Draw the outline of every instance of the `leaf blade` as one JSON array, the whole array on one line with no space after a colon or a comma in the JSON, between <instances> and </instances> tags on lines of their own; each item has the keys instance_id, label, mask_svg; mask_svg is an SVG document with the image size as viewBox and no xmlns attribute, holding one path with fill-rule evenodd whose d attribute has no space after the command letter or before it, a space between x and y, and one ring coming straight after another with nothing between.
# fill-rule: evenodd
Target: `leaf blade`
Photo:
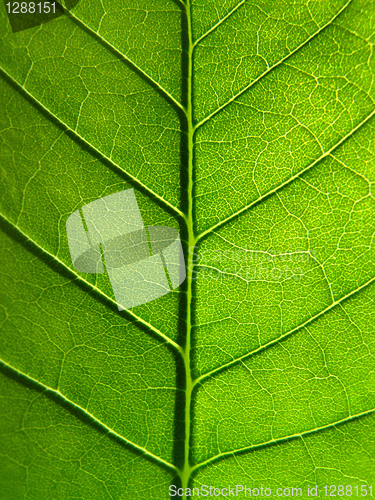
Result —
<instances>
[{"instance_id":1,"label":"leaf blade","mask_svg":"<svg viewBox=\"0 0 375 500\"><path fill-rule=\"evenodd\" d=\"M25 457L17 461L18 450L31 446L29 436L51 451L53 467L45 473L47 489L58 483L57 498L89 497L94 490L103 498L168 498L168 484L197 485L207 482L249 481L254 487L267 480L272 485L304 486L333 481L361 485L373 475L374 446L364 431L371 426L374 404L373 383L373 173L373 15L369 2L337 0L280 4L219 1L154 1L140 4L103 2L95 6L81 0L70 17L9 37L6 16L2 17L4 84L1 97L6 112L0 119L4 196L0 201L5 220L3 253L9 263L2 272L1 351L4 361L29 376L26 392L14 371L5 367L4 401L23 400L16 410L26 423L26 435L7 416L2 427L5 445L14 448L8 459L5 495L15 477L23 478L17 496L35 499L37 479L47 462L44 452L34 447L30 453L37 463L28 480L24 475ZM181 289L127 313L117 313L108 277L73 274L65 233L65 219L82 204L134 185L145 224L173 226L182 232L188 264L188 281ZM56 453L61 427L73 425L82 436L89 422L77 425L57 407L70 402L72 411L79 410L98 424L97 444ZM262 257L263 277L238 276L247 267L230 252L244 249ZM343 433L345 438L338 462L329 450ZM195 254L221 253L220 259L196 264ZM35 397L35 380L52 389L53 405L47 392ZM277 261L290 264L287 276L274 278ZM275 473L268 474L265 456L277 463ZM151 489L141 485L146 474L152 474ZM268 68L249 65L256 55ZM352 453L356 438L363 451ZM286 459L293 463L289 471L282 466ZM119 21L130 30L118 32ZM77 470L77 456L85 466ZM124 482L118 472L124 470L127 478ZM300 458L293 462L290 449ZM111 433L119 440L112 446ZM62 455L70 464L64 469ZM14 332L23 332L14 342ZM65 399L57 401L60 389Z\"/></svg>"}]
</instances>

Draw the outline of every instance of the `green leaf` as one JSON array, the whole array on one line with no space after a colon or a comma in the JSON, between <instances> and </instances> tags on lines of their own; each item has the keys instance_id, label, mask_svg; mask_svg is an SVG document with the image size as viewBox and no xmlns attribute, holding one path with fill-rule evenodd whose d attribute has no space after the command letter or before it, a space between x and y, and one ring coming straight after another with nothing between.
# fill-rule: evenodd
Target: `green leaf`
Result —
<instances>
[{"instance_id":1,"label":"green leaf","mask_svg":"<svg viewBox=\"0 0 375 500\"><path fill-rule=\"evenodd\" d=\"M318 486L317 498L326 498L325 485L343 485L346 495L375 497L375 261L374 257L375 107L375 18L372 0L233 1L229 0L104 0L97 2L81 0L69 14L35 28L13 33L3 3L0 8L0 95L1 227L0 388L0 497L8 500L169 499L170 485L185 488L232 487L262 488L301 488L305 498L310 487ZM145 224L178 228L184 245L188 278L180 288L158 299L130 310L118 311L108 275L77 273L71 261L65 226L72 212L99 198L133 187Z\"/></svg>"}]
</instances>

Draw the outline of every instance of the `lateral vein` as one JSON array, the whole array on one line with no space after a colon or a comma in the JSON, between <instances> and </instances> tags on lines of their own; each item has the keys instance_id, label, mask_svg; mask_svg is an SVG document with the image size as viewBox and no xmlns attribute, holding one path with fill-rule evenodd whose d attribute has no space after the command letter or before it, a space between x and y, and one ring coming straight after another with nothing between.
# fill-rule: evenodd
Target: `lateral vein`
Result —
<instances>
[{"instance_id":1,"label":"lateral vein","mask_svg":"<svg viewBox=\"0 0 375 500\"><path fill-rule=\"evenodd\" d=\"M275 188L265 193L258 198L223 220L214 225L210 228L197 235L197 242L206 236L235 218L263 201L263 200L271 195L276 193L300 177L305 173L311 169L318 163L328 156L355 133L371 119L375 114L375 108L369 115L346 135L342 138L328 150L302 170Z\"/></svg>"},{"instance_id":2,"label":"lateral vein","mask_svg":"<svg viewBox=\"0 0 375 500\"><path fill-rule=\"evenodd\" d=\"M129 63L132 67L142 75L149 84L157 87L160 92L164 95L164 97L172 101L179 109L185 113L185 110L181 103L176 100L162 85L155 80L145 71L132 60L124 54L113 45L105 38L101 36L98 32L93 29L88 25L80 18L70 11L68 11L70 16L80 25L84 27L91 35L98 38L103 44L111 48L116 54L119 58L123 59Z\"/></svg>"},{"instance_id":3,"label":"lateral vein","mask_svg":"<svg viewBox=\"0 0 375 500\"><path fill-rule=\"evenodd\" d=\"M271 347L305 327L333 309L357 293L371 285L375 281L375 277L374 277L356 289L339 299L333 302L326 308L307 320L302 324L285 333L252 351L249 352L202 375L194 381L194 387L213 375L226 369Z\"/></svg>"},{"instance_id":4,"label":"lateral vein","mask_svg":"<svg viewBox=\"0 0 375 500\"><path fill-rule=\"evenodd\" d=\"M28 241L35 246L38 250L47 255L57 263L76 280L81 282L89 287L99 295L114 305L118 306L117 302L107 295L94 285L85 280L81 276L71 269L56 256L52 254L42 247L34 240L25 233L15 224L7 218L4 214L0 213L0 217L8 224ZM159 330L137 315L129 310L125 309L124 312L132 318L146 327L177 350L180 354L184 354L182 348L175 342Z\"/></svg>"},{"instance_id":5,"label":"lateral vein","mask_svg":"<svg viewBox=\"0 0 375 500\"><path fill-rule=\"evenodd\" d=\"M33 96L30 92L2 67L0 67L0 71L18 88L18 90L23 92L48 115L58 122L64 129L84 143L88 148L99 155L109 163L118 171L125 175L139 187L143 189L151 199L156 199L159 201L171 210L178 216L185 219L185 214L176 207L164 199L132 175L117 164L107 156L103 154L100 150L96 149L92 144L87 141L79 134L65 123Z\"/></svg>"},{"instance_id":6,"label":"lateral vein","mask_svg":"<svg viewBox=\"0 0 375 500\"><path fill-rule=\"evenodd\" d=\"M375 412L375 408L370 409L355 415L351 415L332 423L319 427L303 432L294 434L280 438L274 439L261 443L218 454L196 465L192 468L192 472L219 459L234 456L242 452L251 451L265 446L277 444L311 435L349 422L374 413Z\"/></svg>"},{"instance_id":7,"label":"lateral vein","mask_svg":"<svg viewBox=\"0 0 375 500\"><path fill-rule=\"evenodd\" d=\"M268 68L260 75L231 98L195 125L195 130L196 130L227 106L240 97L244 93L263 78L274 69L280 65L292 56L306 45L313 39L317 36L335 20L350 4L354 0L348 0L346 4L323 26L314 33L295 49L277 62L272 66Z\"/></svg>"},{"instance_id":8,"label":"lateral vein","mask_svg":"<svg viewBox=\"0 0 375 500\"><path fill-rule=\"evenodd\" d=\"M30 381L38 386L46 392L54 394L63 401L68 403L81 412L92 419L94 422L107 431L108 434L114 436L127 445L141 452L145 455L152 459L179 473L179 470L172 464L151 452L145 448L127 439L105 424L84 408L71 400L59 391L42 383L36 379L14 367L0 358L0 365L9 370L20 375L24 380Z\"/></svg>"},{"instance_id":9,"label":"lateral vein","mask_svg":"<svg viewBox=\"0 0 375 500\"><path fill-rule=\"evenodd\" d=\"M243 5L245 4L245 0L243 0L239 3L229 12L206 32L194 42L193 47L193 49L207 36L215 30L223 23Z\"/></svg>"}]
</instances>

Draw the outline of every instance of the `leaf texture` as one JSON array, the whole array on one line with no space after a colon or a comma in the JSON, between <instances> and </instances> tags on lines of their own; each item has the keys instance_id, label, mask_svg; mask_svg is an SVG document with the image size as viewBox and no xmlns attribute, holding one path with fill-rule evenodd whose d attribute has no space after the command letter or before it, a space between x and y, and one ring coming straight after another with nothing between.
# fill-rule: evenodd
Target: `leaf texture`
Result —
<instances>
[{"instance_id":1,"label":"leaf texture","mask_svg":"<svg viewBox=\"0 0 375 500\"><path fill-rule=\"evenodd\" d=\"M0 96L1 227L0 388L0 497L7 500L168 499L170 486L183 487L245 485L249 488L298 488L319 487L318 498L325 498L324 485L375 486L375 320L374 197L375 167L374 6L371 0L252 1L206 0L80 1L70 13L47 24L13 34L4 7L0 6ZM107 274L76 273L71 262L65 226L71 213L94 200L133 187L145 225L166 225L180 230L187 266L187 280L180 288L152 302L119 313Z\"/></svg>"}]
</instances>

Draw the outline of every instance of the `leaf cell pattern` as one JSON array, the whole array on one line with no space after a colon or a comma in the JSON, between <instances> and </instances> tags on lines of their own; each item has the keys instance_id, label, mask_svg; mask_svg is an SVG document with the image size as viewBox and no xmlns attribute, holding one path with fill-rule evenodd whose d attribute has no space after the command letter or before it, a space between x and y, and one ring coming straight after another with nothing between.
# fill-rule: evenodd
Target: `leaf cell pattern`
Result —
<instances>
[{"instance_id":1,"label":"leaf cell pattern","mask_svg":"<svg viewBox=\"0 0 375 500\"><path fill-rule=\"evenodd\" d=\"M11 30L3 4L0 8L0 66L1 250L0 365L1 369L0 496L12 500L71 499L168 499L170 484L186 488L235 485L306 488L327 485L375 485L375 281L374 237L375 127L375 18L372 0L258 0L139 0L136 5L131 0L80 1L69 15L14 35ZM67 218L75 211L97 199L133 187L145 226L170 226L182 234L188 279L181 287L155 301L119 312L107 274L78 274L71 262L65 228Z\"/></svg>"}]
</instances>

